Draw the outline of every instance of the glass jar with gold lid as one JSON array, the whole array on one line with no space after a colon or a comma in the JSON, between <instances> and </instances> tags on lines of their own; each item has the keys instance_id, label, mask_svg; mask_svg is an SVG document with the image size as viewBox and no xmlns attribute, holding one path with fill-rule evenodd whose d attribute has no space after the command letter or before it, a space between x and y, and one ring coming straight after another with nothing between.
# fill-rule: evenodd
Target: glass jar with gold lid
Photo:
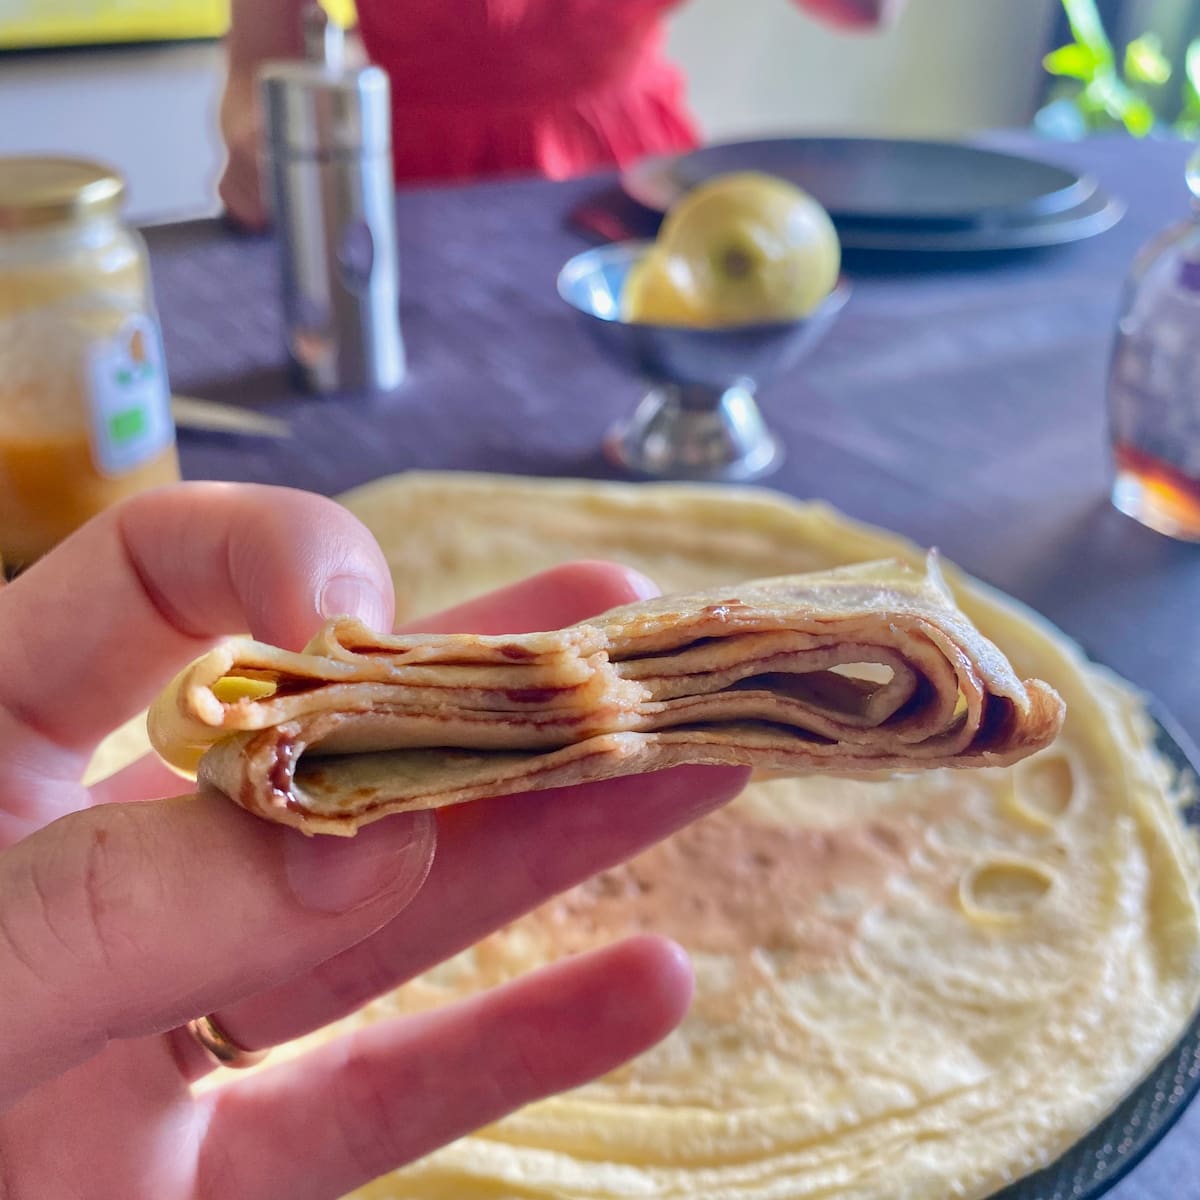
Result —
<instances>
[{"instance_id":1,"label":"glass jar with gold lid","mask_svg":"<svg viewBox=\"0 0 1200 1200\"><path fill-rule=\"evenodd\" d=\"M0 557L8 567L30 562L100 510L136 492L179 478L169 393L144 244L122 221L123 179L106 167L83 160L37 157L0 157Z\"/></svg>"}]
</instances>

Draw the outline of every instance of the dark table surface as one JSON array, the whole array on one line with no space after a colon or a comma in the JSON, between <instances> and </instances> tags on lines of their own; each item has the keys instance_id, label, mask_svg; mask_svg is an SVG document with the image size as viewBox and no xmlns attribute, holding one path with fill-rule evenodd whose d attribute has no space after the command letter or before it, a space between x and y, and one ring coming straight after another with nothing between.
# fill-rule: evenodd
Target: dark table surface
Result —
<instances>
[{"instance_id":1,"label":"dark table surface","mask_svg":"<svg viewBox=\"0 0 1200 1200\"><path fill-rule=\"evenodd\" d=\"M853 299L831 333L794 371L762 390L761 405L788 448L787 462L769 484L797 497L822 497L847 513L940 548L965 569L1039 609L1101 660L1155 695L1192 737L1200 740L1200 546L1175 543L1112 510L1103 384L1122 280L1138 247L1187 212L1185 144L1108 138L1067 145L1009 135L988 140L1091 172L1130 206L1123 222L1099 238L1049 251L985 258L852 261ZM181 432L181 455L186 477L283 483L331 494L385 474L416 467L617 478L598 452L603 433L640 395L638 382L602 358L554 292L561 262L588 244L565 220L573 206L612 185L611 178L564 182L525 181L403 192L398 199L403 326L411 370L403 390L386 400L308 398L290 389L284 363L272 239L238 236L211 222L165 226L147 232L174 390L285 413L294 428L289 441L239 440ZM1200 1197L1200 1105L1195 1106L1151 1157L1111 1194L1114 1200Z\"/></svg>"}]
</instances>

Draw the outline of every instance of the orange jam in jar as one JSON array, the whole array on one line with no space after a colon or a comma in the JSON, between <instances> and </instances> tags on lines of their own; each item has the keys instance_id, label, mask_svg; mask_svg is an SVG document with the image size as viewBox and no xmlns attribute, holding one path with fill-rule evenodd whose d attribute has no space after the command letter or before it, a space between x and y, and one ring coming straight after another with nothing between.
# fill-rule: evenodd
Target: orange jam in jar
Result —
<instances>
[{"instance_id":1,"label":"orange jam in jar","mask_svg":"<svg viewBox=\"0 0 1200 1200\"><path fill-rule=\"evenodd\" d=\"M10 567L31 562L100 510L135 493L179 478L169 391L143 241L121 221L122 179L104 166L80 160L31 157L0 157L0 558Z\"/></svg>"}]
</instances>

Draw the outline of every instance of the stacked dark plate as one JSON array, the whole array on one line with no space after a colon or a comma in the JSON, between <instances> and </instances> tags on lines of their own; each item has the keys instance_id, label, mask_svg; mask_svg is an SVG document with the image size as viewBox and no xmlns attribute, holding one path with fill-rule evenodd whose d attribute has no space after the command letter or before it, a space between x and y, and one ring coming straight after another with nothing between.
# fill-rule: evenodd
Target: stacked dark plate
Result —
<instances>
[{"instance_id":1,"label":"stacked dark plate","mask_svg":"<svg viewBox=\"0 0 1200 1200\"><path fill-rule=\"evenodd\" d=\"M831 214L845 250L967 252L1030 249L1076 241L1105 231L1119 220L1125 208L1092 179L1055 164L960 143L882 139L788 137L710 145L682 155L645 158L623 173L621 183L628 197L660 214L685 192L713 176L733 171L758 170L789 179L819 200Z\"/></svg>"}]
</instances>

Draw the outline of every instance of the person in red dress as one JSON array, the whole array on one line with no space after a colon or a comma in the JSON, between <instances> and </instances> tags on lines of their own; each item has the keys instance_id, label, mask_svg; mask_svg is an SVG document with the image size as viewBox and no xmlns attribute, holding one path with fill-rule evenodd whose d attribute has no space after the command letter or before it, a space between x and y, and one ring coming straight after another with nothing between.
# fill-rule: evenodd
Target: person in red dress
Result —
<instances>
[{"instance_id":1,"label":"person in red dress","mask_svg":"<svg viewBox=\"0 0 1200 1200\"><path fill-rule=\"evenodd\" d=\"M680 0L357 0L358 25L368 57L386 70L391 80L395 174L398 183L467 180L523 172L563 178L635 160L642 155L688 150L700 140L686 103L683 73L663 55L663 18ZM258 121L254 74L262 60L301 55L300 10L306 0L234 0L227 44L229 69L221 107L221 128L229 156L218 190L231 218L250 227L265 221L258 183ZM888 21L904 0L793 0L799 7L845 28L868 28Z\"/></svg>"}]
</instances>

